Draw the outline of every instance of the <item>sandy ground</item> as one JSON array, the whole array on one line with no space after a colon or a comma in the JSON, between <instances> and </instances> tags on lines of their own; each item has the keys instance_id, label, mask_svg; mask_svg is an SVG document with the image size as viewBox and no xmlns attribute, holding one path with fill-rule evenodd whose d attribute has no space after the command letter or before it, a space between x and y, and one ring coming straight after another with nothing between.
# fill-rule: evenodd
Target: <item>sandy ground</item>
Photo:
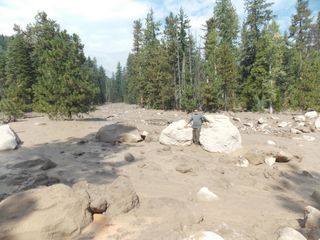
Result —
<instances>
[{"instance_id":1,"label":"sandy ground","mask_svg":"<svg viewBox=\"0 0 320 240\"><path fill-rule=\"evenodd\" d=\"M306 134L315 137L314 141L304 140L301 136L288 133L255 131L250 128L243 127L243 123L248 122L256 123L260 117L264 117L272 128L277 129L277 122L285 121L292 122L292 114L273 114L235 113L230 115L240 118L242 122L233 122L241 130L243 149L231 154L209 153L194 145L187 147L165 147L156 140L167 122L189 117L186 113L175 111L145 110L132 105L118 104L110 104L99 107L95 112L73 121L53 121L39 114L32 114L28 117L10 125L25 143L18 150L0 153L0 176L10 173L9 165L39 155L44 156L57 163L57 167L47 171L48 176L57 177L62 182L70 185L80 180L86 180L94 184L110 183L119 175L128 176L132 182L140 199L140 207L128 213L111 219L104 215L96 215L94 223L84 230L79 239L167 239L182 239L197 231L213 231L219 234L226 240L277 239L277 231L282 227L288 226L299 229L303 216L303 210L308 204L319 208L310 196L314 190L320 190L320 151L319 147L320 131ZM235 165L243 151L256 145L267 146L268 139L274 141L276 146L293 154L301 156L303 160L286 163L277 163L271 167L264 164L256 166L250 165L246 168L241 168ZM117 122L131 123L140 129L148 131L153 141L130 144L113 145L95 141L95 133L103 126ZM208 203L197 200L196 194L203 185L219 196L219 200ZM19 191L19 186L10 186L0 177L0 194ZM185 163L192 168L192 172L183 174L175 170L180 163ZM135 156L135 162L126 162L123 157L128 152Z\"/></svg>"}]
</instances>

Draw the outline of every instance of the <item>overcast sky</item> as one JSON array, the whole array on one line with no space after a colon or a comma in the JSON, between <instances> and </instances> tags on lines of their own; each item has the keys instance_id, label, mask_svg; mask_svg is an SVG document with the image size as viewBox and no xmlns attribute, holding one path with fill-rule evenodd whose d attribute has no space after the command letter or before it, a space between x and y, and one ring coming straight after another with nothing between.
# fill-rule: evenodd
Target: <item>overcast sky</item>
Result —
<instances>
[{"instance_id":1,"label":"overcast sky","mask_svg":"<svg viewBox=\"0 0 320 240\"><path fill-rule=\"evenodd\" d=\"M199 36L203 35L202 27L207 19L212 16L214 4L214 0L113 0L8 0L0 0L0 34L9 35L13 34L13 25L17 24L24 28L26 24L34 22L34 17L38 11L45 11L51 19L55 20L60 25L62 29L66 29L70 33L75 33L79 35L85 47L85 52L87 56L96 57L99 65L101 65L109 72L115 71L116 64L120 61L123 66L125 65L127 56L132 47L132 25L133 21L140 18L144 19L150 8L154 9L156 20L162 20L168 15L170 11L177 13L181 5L191 20L192 32ZM274 3L273 8L282 31L288 28L291 16L295 13L295 8L296 0L267 0ZM231 0L241 19L245 16L243 0ZM320 8L320 0L309 0L309 6L315 17Z\"/></svg>"}]
</instances>

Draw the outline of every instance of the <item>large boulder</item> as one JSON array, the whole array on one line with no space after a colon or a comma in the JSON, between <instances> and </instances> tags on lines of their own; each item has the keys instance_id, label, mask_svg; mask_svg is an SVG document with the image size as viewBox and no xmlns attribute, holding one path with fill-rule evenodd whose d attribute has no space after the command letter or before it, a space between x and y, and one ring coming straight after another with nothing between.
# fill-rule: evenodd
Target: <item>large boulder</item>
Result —
<instances>
[{"instance_id":1,"label":"large boulder","mask_svg":"<svg viewBox=\"0 0 320 240\"><path fill-rule=\"evenodd\" d=\"M315 111L310 111L306 113L305 112L305 117L308 118L316 118L318 115L319 114Z\"/></svg>"},{"instance_id":2,"label":"large boulder","mask_svg":"<svg viewBox=\"0 0 320 240\"><path fill-rule=\"evenodd\" d=\"M129 179L125 177L118 177L112 184L108 185L96 185L88 183L84 181L79 182L73 185L73 189L78 193L83 196L89 196L89 208L92 213L101 213L106 212L110 216L114 216L119 214L128 212L139 205L139 199Z\"/></svg>"},{"instance_id":3,"label":"large boulder","mask_svg":"<svg viewBox=\"0 0 320 240\"><path fill-rule=\"evenodd\" d=\"M180 120L172 123L168 126L161 132L159 140L161 144L168 145L182 146L186 146L191 145L192 141L192 128L184 128L185 124L186 126L186 121L184 120Z\"/></svg>"},{"instance_id":4,"label":"large boulder","mask_svg":"<svg viewBox=\"0 0 320 240\"><path fill-rule=\"evenodd\" d=\"M183 239L184 240L223 240L223 238L219 235L213 232L207 231L202 231L198 232L188 237Z\"/></svg>"},{"instance_id":5,"label":"large boulder","mask_svg":"<svg viewBox=\"0 0 320 240\"><path fill-rule=\"evenodd\" d=\"M11 150L16 149L19 145L21 142L21 141L15 132L11 129L9 125L5 124L7 125L1 125L0 128L0 151Z\"/></svg>"},{"instance_id":6,"label":"large boulder","mask_svg":"<svg viewBox=\"0 0 320 240\"><path fill-rule=\"evenodd\" d=\"M317 209L311 206L306 206L304 210L304 222L305 228L316 228L320 229L320 210Z\"/></svg>"},{"instance_id":7,"label":"large boulder","mask_svg":"<svg viewBox=\"0 0 320 240\"><path fill-rule=\"evenodd\" d=\"M88 210L89 202L89 197L81 197L71 188L62 184L57 184L52 186L35 189L30 190L13 195L7 198L0 203L0 239L10 239L21 240L25 239L44 240L49 239L53 240L68 239L77 236L83 228L91 222L91 214Z\"/></svg>"},{"instance_id":8,"label":"large boulder","mask_svg":"<svg viewBox=\"0 0 320 240\"><path fill-rule=\"evenodd\" d=\"M289 227L285 227L279 231L279 235L278 240L307 240L302 234L294 229Z\"/></svg>"},{"instance_id":9,"label":"large boulder","mask_svg":"<svg viewBox=\"0 0 320 240\"><path fill-rule=\"evenodd\" d=\"M239 131L237 127L233 125L227 116L221 115L204 115L209 121L209 127L205 128L204 126L201 130L200 137L200 143L204 149L210 152L231 152L237 149L241 148L241 136Z\"/></svg>"},{"instance_id":10,"label":"large boulder","mask_svg":"<svg viewBox=\"0 0 320 240\"><path fill-rule=\"evenodd\" d=\"M132 126L121 124L111 124L100 128L96 135L96 137L99 141L103 142L112 143L135 143L143 140L137 128Z\"/></svg>"}]
</instances>

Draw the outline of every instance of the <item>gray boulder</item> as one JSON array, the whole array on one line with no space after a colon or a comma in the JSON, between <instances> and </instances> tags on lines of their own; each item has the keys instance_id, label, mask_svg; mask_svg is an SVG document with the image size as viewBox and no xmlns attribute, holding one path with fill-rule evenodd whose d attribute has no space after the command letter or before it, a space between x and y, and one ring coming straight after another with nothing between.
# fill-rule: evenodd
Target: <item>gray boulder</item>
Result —
<instances>
[{"instance_id":1,"label":"gray boulder","mask_svg":"<svg viewBox=\"0 0 320 240\"><path fill-rule=\"evenodd\" d=\"M72 188L62 184L58 184L48 187L34 189L12 195L4 200L0 203L0 239L9 239L22 240L26 239L43 240L56 240L72 238L80 234L81 230L91 222L91 215L88 210L89 198L80 197Z\"/></svg>"},{"instance_id":2,"label":"gray boulder","mask_svg":"<svg viewBox=\"0 0 320 240\"><path fill-rule=\"evenodd\" d=\"M75 184L72 188L81 195L85 196L89 196L89 207L90 211L94 213L98 213L107 212L108 216L112 216L128 212L139 205L139 199L129 179L125 177L118 177L112 184L108 185L96 185L88 183L84 181Z\"/></svg>"},{"instance_id":3,"label":"gray boulder","mask_svg":"<svg viewBox=\"0 0 320 240\"><path fill-rule=\"evenodd\" d=\"M307 240L303 235L294 229L289 227L285 227L279 231L279 235L278 240Z\"/></svg>"},{"instance_id":4,"label":"gray boulder","mask_svg":"<svg viewBox=\"0 0 320 240\"><path fill-rule=\"evenodd\" d=\"M135 143L143 140L137 128L132 126L121 124L111 124L100 128L96 135L96 137L100 142L115 143Z\"/></svg>"},{"instance_id":5,"label":"gray boulder","mask_svg":"<svg viewBox=\"0 0 320 240\"><path fill-rule=\"evenodd\" d=\"M305 228L316 229L316 228L320 229L320 211L317 209L311 206L306 206L304 210L304 218Z\"/></svg>"}]
</instances>

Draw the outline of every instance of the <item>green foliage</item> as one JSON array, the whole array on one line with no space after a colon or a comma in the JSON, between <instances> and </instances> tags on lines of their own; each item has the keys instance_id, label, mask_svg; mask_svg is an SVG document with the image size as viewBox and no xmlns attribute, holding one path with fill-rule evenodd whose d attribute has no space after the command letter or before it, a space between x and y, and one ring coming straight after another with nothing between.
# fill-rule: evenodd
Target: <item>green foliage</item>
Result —
<instances>
[{"instance_id":1,"label":"green foliage","mask_svg":"<svg viewBox=\"0 0 320 240\"><path fill-rule=\"evenodd\" d=\"M32 86L34 78L34 72L31 60L31 51L27 45L26 41L22 35L18 33L9 43L6 55L5 64L5 72L2 72L2 77L3 85L1 103L0 110L7 116L9 120L16 120L16 118L22 116L23 112L31 110L32 96Z\"/></svg>"},{"instance_id":2,"label":"green foliage","mask_svg":"<svg viewBox=\"0 0 320 240\"><path fill-rule=\"evenodd\" d=\"M72 118L72 115L76 115L80 113L86 113L93 109L93 101L98 91L98 90L90 80L85 71L84 65L85 59L83 53L83 48L77 35L71 36L64 31L62 32L58 32L52 39L46 39L45 44L47 48L42 54L39 61L38 70L38 82L34 87L35 97L34 106L37 111L45 112L52 118Z\"/></svg>"}]
</instances>

